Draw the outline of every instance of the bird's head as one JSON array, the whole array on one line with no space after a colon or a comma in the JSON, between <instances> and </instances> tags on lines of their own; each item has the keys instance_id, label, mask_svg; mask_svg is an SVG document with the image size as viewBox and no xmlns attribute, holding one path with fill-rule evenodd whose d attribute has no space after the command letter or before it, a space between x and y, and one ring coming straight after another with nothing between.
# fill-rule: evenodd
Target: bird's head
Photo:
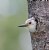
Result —
<instances>
[{"instance_id":1,"label":"bird's head","mask_svg":"<svg viewBox=\"0 0 49 50\"><path fill-rule=\"evenodd\" d=\"M17 26L20 27L27 27L28 28L30 32L35 32L36 30L36 23L37 19L36 21L34 17L31 18L27 19L23 25Z\"/></svg>"}]
</instances>

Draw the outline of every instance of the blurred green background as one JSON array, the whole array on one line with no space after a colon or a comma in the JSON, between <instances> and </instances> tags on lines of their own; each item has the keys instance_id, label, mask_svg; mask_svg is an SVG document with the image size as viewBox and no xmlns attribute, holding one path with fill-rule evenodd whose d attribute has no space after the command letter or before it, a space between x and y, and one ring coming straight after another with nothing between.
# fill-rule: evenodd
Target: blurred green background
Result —
<instances>
[{"instance_id":1,"label":"blurred green background","mask_svg":"<svg viewBox=\"0 0 49 50\"><path fill-rule=\"evenodd\" d=\"M17 26L23 23L24 23L24 22L28 17L28 9L27 11L28 7L27 8L28 4L27 6L27 0L0 0L0 50L22 50L19 42L19 35L20 35L22 30L24 29L22 28L18 28Z\"/></svg>"}]
</instances>

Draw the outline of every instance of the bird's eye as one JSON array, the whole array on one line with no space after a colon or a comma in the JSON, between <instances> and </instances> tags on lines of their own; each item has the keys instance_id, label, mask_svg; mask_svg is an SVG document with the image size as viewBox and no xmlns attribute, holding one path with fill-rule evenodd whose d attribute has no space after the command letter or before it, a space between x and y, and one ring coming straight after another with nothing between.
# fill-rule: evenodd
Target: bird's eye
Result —
<instances>
[{"instance_id":1,"label":"bird's eye","mask_svg":"<svg viewBox=\"0 0 49 50\"><path fill-rule=\"evenodd\" d=\"M31 24L31 22L28 23Z\"/></svg>"}]
</instances>

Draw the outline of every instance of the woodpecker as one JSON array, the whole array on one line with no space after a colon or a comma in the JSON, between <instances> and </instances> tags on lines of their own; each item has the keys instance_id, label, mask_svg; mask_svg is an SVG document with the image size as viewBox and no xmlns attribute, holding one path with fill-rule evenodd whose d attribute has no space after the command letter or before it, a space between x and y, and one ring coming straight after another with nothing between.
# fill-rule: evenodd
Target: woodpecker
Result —
<instances>
[{"instance_id":1,"label":"woodpecker","mask_svg":"<svg viewBox=\"0 0 49 50\"><path fill-rule=\"evenodd\" d=\"M27 27L30 33L31 31L32 33L36 31L37 27L38 20L33 17L28 19L24 22L26 23L17 27Z\"/></svg>"},{"instance_id":2,"label":"woodpecker","mask_svg":"<svg viewBox=\"0 0 49 50\"><path fill-rule=\"evenodd\" d=\"M49 33L49 21L48 21L41 17L37 18L36 17L32 17L28 19L27 19L24 24L23 24L17 27L27 27L30 33L31 37L31 41L33 49L34 50L41 50L39 49L44 50L45 50L46 44L46 42L48 38L46 37L49 37L49 36L46 35L49 35L48 31Z\"/></svg>"}]
</instances>

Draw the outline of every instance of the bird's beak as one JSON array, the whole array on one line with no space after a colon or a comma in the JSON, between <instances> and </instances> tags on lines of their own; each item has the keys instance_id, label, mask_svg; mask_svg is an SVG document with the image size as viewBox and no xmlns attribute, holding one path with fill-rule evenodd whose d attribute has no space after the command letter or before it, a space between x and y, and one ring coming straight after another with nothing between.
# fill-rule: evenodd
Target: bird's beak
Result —
<instances>
[{"instance_id":1,"label":"bird's beak","mask_svg":"<svg viewBox=\"0 0 49 50\"><path fill-rule=\"evenodd\" d=\"M27 27L29 25L26 24L24 24L19 26L17 27Z\"/></svg>"}]
</instances>

